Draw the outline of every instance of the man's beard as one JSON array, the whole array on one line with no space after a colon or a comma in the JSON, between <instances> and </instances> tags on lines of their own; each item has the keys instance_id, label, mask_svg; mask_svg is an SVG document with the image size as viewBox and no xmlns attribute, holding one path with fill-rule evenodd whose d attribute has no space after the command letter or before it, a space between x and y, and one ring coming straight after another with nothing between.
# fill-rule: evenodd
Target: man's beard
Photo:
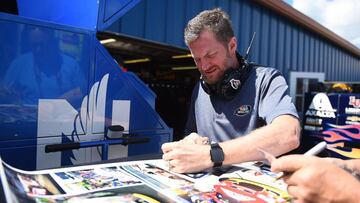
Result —
<instances>
[{"instance_id":1,"label":"man's beard","mask_svg":"<svg viewBox=\"0 0 360 203\"><path fill-rule=\"evenodd\" d=\"M216 81L210 82L209 81L207 77L203 75L202 74L202 78L207 84L211 84L212 85L217 83L220 82L220 81L223 77L226 71L231 68L235 68L236 67L232 67L232 62L231 57L229 53L229 52L226 53L226 57L223 64L223 67L227 67L223 69L218 66L216 66L217 71L221 71L221 73L217 79Z\"/></svg>"}]
</instances>

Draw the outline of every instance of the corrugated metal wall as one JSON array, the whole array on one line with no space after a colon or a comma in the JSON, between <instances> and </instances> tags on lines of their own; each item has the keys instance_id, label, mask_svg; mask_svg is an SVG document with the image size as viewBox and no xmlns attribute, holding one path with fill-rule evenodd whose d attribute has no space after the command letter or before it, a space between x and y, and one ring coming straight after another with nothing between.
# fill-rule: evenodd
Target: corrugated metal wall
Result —
<instances>
[{"instance_id":1,"label":"corrugated metal wall","mask_svg":"<svg viewBox=\"0 0 360 203\"><path fill-rule=\"evenodd\" d=\"M353 54L322 38L318 35L305 29L263 6L251 0L144 0L122 18L111 26L109 30L115 32L123 33L129 35L170 44L178 46L185 47L183 40L183 30L188 20L204 9L210 9L215 7L219 7L228 12L233 22L235 32L238 39L239 52L244 53L250 41L253 32L257 33L250 55L250 60L262 64L274 67L278 69L288 78L290 71L321 72L325 72L325 79L332 81L360 81L360 57Z\"/></svg>"}]
</instances>

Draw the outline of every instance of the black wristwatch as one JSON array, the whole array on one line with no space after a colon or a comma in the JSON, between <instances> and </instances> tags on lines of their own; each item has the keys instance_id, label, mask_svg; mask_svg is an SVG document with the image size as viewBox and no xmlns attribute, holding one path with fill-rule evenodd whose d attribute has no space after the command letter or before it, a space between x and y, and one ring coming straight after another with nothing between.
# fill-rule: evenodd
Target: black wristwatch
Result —
<instances>
[{"instance_id":1,"label":"black wristwatch","mask_svg":"<svg viewBox=\"0 0 360 203\"><path fill-rule=\"evenodd\" d=\"M222 164L224 160L224 153L222 149L219 145L218 143L212 143L211 146L210 152L211 160L214 164L213 168L214 167L218 167L222 166Z\"/></svg>"}]
</instances>

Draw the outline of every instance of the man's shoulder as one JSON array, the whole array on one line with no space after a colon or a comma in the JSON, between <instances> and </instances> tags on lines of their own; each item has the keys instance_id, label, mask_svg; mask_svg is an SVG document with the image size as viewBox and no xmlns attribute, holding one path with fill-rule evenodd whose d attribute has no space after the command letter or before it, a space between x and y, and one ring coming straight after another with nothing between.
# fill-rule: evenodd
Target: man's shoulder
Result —
<instances>
[{"instance_id":1,"label":"man's shoulder","mask_svg":"<svg viewBox=\"0 0 360 203\"><path fill-rule=\"evenodd\" d=\"M254 74L257 78L262 77L270 77L282 75L280 71L277 69L272 67L259 65L258 64L254 64L252 65L254 70L253 72L256 74Z\"/></svg>"},{"instance_id":2,"label":"man's shoulder","mask_svg":"<svg viewBox=\"0 0 360 203\"><path fill-rule=\"evenodd\" d=\"M251 63L248 65L252 66L253 69L256 70L257 73L260 73L267 74L275 72L279 72L278 70L272 67L268 66L261 65L259 64Z\"/></svg>"}]
</instances>

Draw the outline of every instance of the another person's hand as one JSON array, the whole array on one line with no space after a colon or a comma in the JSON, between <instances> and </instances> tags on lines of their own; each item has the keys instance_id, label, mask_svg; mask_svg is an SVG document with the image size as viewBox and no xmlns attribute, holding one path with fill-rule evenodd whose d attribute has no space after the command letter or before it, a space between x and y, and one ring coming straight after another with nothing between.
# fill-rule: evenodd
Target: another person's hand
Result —
<instances>
[{"instance_id":1,"label":"another person's hand","mask_svg":"<svg viewBox=\"0 0 360 203\"><path fill-rule=\"evenodd\" d=\"M198 172L205 169L209 168L213 166L210 156L210 145L200 144L195 144L198 140L196 141L183 140L176 142L166 143L162 145L163 156L163 160L167 161L172 171L180 173Z\"/></svg>"},{"instance_id":2,"label":"another person's hand","mask_svg":"<svg viewBox=\"0 0 360 203\"><path fill-rule=\"evenodd\" d=\"M290 155L279 158L273 161L271 168L274 172L278 172L282 171L290 174L283 178L288 185L288 193L294 197L294 202L358 202L360 194L359 192L360 182L349 173L327 160L311 156L295 155Z\"/></svg>"}]
</instances>

